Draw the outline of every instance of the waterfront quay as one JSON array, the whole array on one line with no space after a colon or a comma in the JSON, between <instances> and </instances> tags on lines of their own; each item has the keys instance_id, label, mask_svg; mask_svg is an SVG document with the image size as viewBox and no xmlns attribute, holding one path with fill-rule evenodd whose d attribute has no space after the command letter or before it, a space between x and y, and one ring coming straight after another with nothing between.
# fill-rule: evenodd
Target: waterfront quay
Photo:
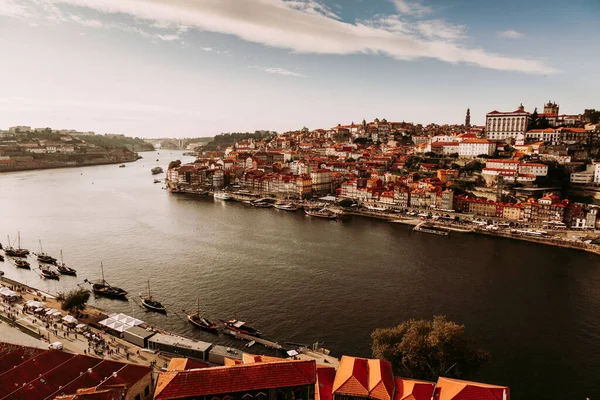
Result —
<instances>
[{"instance_id":1,"label":"waterfront quay","mask_svg":"<svg viewBox=\"0 0 600 400\"><path fill-rule=\"evenodd\" d=\"M249 352L249 344L244 351L238 349L186 338L156 327L152 327L143 323L139 327L135 326L120 333L98 322L112 316L103 310L88 306L80 316L80 323L66 324L63 317L69 315L60 311L60 302L56 300L55 296L0 276L0 285L14 291L15 296L3 297L3 301L0 305L0 319L4 322L37 340L50 344L60 342L66 351L79 354L88 354L110 359L145 364L158 369L166 367L171 357L184 356L197 359L210 365L223 365L226 359L240 359L243 352ZM284 346L266 339L243 334L237 332L234 337L272 349L281 351L276 354L286 354L286 350L295 349L294 353L299 359L314 360L323 365L337 366L338 359L330 355L324 348L319 350L298 346ZM37 302L41 303L44 312L38 314ZM53 317L47 310L60 314L59 318ZM35 306L28 306L32 302L36 302Z\"/></svg>"}]
</instances>

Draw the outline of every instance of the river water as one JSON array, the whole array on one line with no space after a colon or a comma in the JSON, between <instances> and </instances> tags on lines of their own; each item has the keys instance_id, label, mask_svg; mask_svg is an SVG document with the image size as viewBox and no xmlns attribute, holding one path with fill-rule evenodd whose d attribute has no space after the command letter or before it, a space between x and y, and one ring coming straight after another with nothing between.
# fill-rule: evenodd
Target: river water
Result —
<instances>
[{"instance_id":1,"label":"river water","mask_svg":"<svg viewBox=\"0 0 600 400\"><path fill-rule=\"evenodd\" d=\"M50 292L70 290L84 279L100 279L100 261L105 265L106 280L129 291L130 302L96 299L92 303L111 312L123 312L153 324L187 336L216 343L241 346L239 342L196 330L181 317L199 301L202 313L214 320L236 317L244 320L275 341L309 343L322 340L334 355L370 356L370 333L374 328L391 326L411 318L430 318L441 313L465 325L478 344L492 353L492 362L478 373L477 380L509 385L513 399L585 398L600 395L600 257L591 254L530 243L456 233L448 238L410 232L408 226L352 216L335 222L273 209L256 209L240 203L227 203L206 197L168 194L160 184L154 184L150 169L159 164L165 169L172 159L192 160L175 151L141 153L144 158L123 168L113 165L0 174L0 242L6 243L6 233L14 240L20 229L22 246L38 252L38 239L42 240L44 251L56 256L62 248L66 263L78 270L78 277L62 277L60 281L44 281L33 271L19 270L6 261L0 267L9 277ZM149 278L153 294L171 310L168 317L144 311L133 298L145 289Z\"/></svg>"}]
</instances>

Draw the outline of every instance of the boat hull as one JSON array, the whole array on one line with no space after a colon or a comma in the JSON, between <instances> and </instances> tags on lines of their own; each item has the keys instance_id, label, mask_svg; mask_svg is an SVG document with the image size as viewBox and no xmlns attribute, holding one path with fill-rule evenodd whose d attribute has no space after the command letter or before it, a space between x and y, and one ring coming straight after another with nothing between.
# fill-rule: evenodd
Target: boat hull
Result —
<instances>
[{"instance_id":1,"label":"boat hull","mask_svg":"<svg viewBox=\"0 0 600 400\"><path fill-rule=\"evenodd\" d=\"M127 300L127 292L123 290L118 288L114 288L106 289L106 287L99 287L93 284L92 286L92 290L95 295L108 298L123 300Z\"/></svg>"},{"instance_id":2,"label":"boat hull","mask_svg":"<svg viewBox=\"0 0 600 400\"><path fill-rule=\"evenodd\" d=\"M49 273L45 271L40 271L40 275L45 278L48 279L59 280L59 275L56 273Z\"/></svg>"},{"instance_id":3,"label":"boat hull","mask_svg":"<svg viewBox=\"0 0 600 400\"><path fill-rule=\"evenodd\" d=\"M196 321L191 317L193 316L188 315L187 318L189 323L190 323L194 326L205 331L213 333L218 333L218 329L217 325L214 324L210 325L205 325Z\"/></svg>"},{"instance_id":4,"label":"boat hull","mask_svg":"<svg viewBox=\"0 0 600 400\"><path fill-rule=\"evenodd\" d=\"M167 311L165 307L164 306L162 307L154 306L150 304L144 299L142 299L141 304L142 302L142 306L151 311L162 313L166 314Z\"/></svg>"},{"instance_id":5,"label":"boat hull","mask_svg":"<svg viewBox=\"0 0 600 400\"><path fill-rule=\"evenodd\" d=\"M64 275L76 276L77 275L76 271L70 268L66 267L67 268L59 266L58 269L59 273L60 273Z\"/></svg>"},{"instance_id":6,"label":"boat hull","mask_svg":"<svg viewBox=\"0 0 600 400\"><path fill-rule=\"evenodd\" d=\"M243 325L243 327L236 327L231 323L227 321L221 320L225 327L225 332L233 336L237 333L255 337L261 337L263 333L251 327Z\"/></svg>"}]
</instances>

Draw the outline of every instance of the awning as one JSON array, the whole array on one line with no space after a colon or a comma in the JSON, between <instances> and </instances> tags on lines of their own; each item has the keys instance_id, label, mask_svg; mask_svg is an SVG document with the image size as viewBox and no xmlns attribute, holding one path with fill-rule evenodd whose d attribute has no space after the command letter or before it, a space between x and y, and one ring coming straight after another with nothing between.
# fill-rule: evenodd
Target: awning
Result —
<instances>
[{"instance_id":1,"label":"awning","mask_svg":"<svg viewBox=\"0 0 600 400\"><path fill-rule=\"evenodd\" d=\"M72 316L70 315L66 315L66 316L62 318L62 322L63 321L70 324L77 324L78 322L78 320Z\"/></svg>"},{"instance_id":2,"label":"awning","mask_svg":"<svg viewBox=\"0 0 600 400\"><path fill-rule=\"evenodd\" d=\"M28 300L26 303L27 306L33 308L41 308L45 306L45 303L38 301L32 300Z\"/></svg>"},{"instance_id":3,"label":"awning","mask_svg":"<svg viewBox=\"0 0 600 400\"><path fill-rule=\"evenodd\" d=\"M18 297L17 293L14 292L6 287L2 286L0 288L0 295L4 297Z\"/></svg>"},{"instance_id":4,"label":"awning","mask_svg":"<svg viewBox=\"0 0 600 400\"><path fill-rule=\"evenodd\" d=\"M131 327L136 326L143 324L143 321L126 315L121 313L114 313L110 314L108 318L104 320L99 322L99 324L114 330L118 332L123 332Z\"/></svg>"}]
</instances>

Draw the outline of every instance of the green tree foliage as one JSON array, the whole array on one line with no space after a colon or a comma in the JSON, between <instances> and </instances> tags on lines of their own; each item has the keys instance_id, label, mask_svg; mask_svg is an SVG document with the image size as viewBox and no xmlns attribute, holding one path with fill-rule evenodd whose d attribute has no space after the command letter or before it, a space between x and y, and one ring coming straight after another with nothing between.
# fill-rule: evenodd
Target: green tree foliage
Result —
<instances>
[{"instance_id":1,"label":"green tree foliage","mask_svg":"<svg viewBox=\"0 0 600 400\"><path fill-rule=\"evenodd\" d=\"M419 379L435 380L439 376L444 376L460 378L470 378L490 357L489 353L483 350L474 349L465 332L465 326L447 320L445 316L436 316L431 320L412 320L406 321L393 328L378 328L371 334L373 356L390 362L397 373L403 376Z\"/></svg>"},{"instance_id":2,"label":"green tree foliage","mask_svg":"<svg viewBox=\"0 0 600 400\"><path fill-rule=\"evenodd\" d=\"M145 142L142 138L134 138L120 135L118 136L94 135L92 136L81 136L77 138L83 141L101 147L107 150L116 149L126 149L132 151L154 151L154 146L150 143Z\"/></svg>"},{"instance_id":3,"label":"green tree foliage","mask_svg":"<svg viewBox=\"0 0 600 400\"><path fill-rule=\"evenodd\" d=\"M252 132L246 132L222 133L214 137L212 141L205 145L202 149L206 151L213 151L222 148L230 146L239 141L242 141L250 139L259 140L266 139L270 139L276 135L272 132L264 130Z\"/></svg>"},{"instance_id":4,"label":"green tree foliage","mask_svg":"<svg viewBox=\"0 0 600 400\"><path fill-rule=\"evenodd\" d=\"M351 207L354 203L354 201L346 198L347 199L342 199L339 203L340 206L346 208L347 208Z\"/></svg>"},{"instance_id":5,"label":"green tree foliage","mask_svg":"<svg viewBox=\"0 0 600 400\"><path fill-rule=\"evenodd\" d=\"M539 118L538 115L537 108L535 108L533 113L531 114L527 130L536 129L537 127L538 122Z\"/></svg>"},{"instance_id":6,"label":"green tree foliage","mask_svg":"<svg viewBox=\"0 0 600 400\"><path fill-rule=\"evenodd\" d=\"M64 298L61 303L61 308L66 311L72 313L76 312L80 312L84 310L90 297L90 291L83 289L76 289L78 290L73 290L64 295Z\"/></svg>"},{"instance_id":7,"label":"green tree foliage","mask_svg":"<svg viewBox=\"0 0 600 400\"><path fill-rule=\"evenodd\" d=\"M182 162L181 161L181 160L170 161L168 168L169 169L175 168L180 166Z\"/></svg>"}]
</instances>

